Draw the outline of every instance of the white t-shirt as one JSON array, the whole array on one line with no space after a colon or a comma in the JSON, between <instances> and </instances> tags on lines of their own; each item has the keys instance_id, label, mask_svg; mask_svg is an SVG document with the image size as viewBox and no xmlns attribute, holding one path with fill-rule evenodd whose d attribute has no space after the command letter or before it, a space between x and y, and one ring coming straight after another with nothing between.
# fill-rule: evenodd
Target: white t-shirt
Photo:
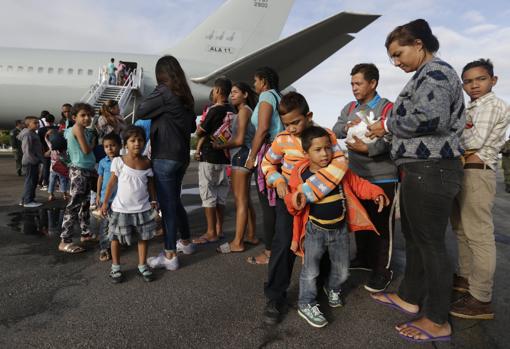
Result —
<instances>
[{"instance_id":1,"label":"white t-shirt","mask_svg":"<svg viewBox=\"0 0 510 349\"><path fill-rule=\"evenodd\" d=\"M111 168L111 172L115 174L118 179L117 192L111 207L112 211L123 213L137 213L149 210L151 207L149 199L148 184L148 177L153 177L153 172L151 168L144 170L140 170L134 169L128 166L123 162L122 157L117 157L112 160Z\"/></svg>"}]
</instances>

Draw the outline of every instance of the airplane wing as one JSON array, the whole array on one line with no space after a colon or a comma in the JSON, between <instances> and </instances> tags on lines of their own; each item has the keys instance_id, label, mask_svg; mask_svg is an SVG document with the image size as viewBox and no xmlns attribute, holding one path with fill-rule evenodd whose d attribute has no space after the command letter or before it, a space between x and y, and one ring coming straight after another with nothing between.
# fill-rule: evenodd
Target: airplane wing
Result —
<instances>
[{"instance_id":1,"label":"airplane wing","mask_svg":"<svg viewBox=\"0 0 510 349\"><path fill-rule=\"evenodd\" d=\"M255 70L262 66L270 66L279 74L281 90L285 88L300 78L323 61L355 38L347 33L356 33L377 19L379 15L358 14L343 12L324 20L293 35L283 39L252 53L216 70L206 76L191 78L193 82L207 85L211 85L217 77L226 76L234 81L251 81Z\"/></svg>"}]
</instances>

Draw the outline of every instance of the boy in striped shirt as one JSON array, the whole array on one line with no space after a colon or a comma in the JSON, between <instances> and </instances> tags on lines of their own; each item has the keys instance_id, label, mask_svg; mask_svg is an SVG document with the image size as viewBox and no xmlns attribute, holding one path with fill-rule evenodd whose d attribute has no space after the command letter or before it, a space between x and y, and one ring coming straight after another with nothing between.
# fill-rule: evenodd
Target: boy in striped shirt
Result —
<instances>
[{"instance_id":1,"label":"boy in striped shirt","mask_svg":"<svg viewBox=\"0 0 510 349\"><path fill-rule=\"evenodd\" d=\"M290 249L293 231L293 218L288 211L283 200L288 191L288 183L292 170L297 162L304 159L305 155L301 143L300 136L303 131L313 125L312 120L313 113L309 111L308 105L305 99L300 93L291 92L283 96L279 106L279 111L285 130L277 135L261 164L268 186L276 188L277 193L275 233L268 268L268 278L264 290L265 294L268 299L264 313L264 321L269 324L274 324L278 322L286 302L286 292L290 282L295 256ZM326 196L339 185L348 167L348 163L332 131L328 130L331 140L332 159L329 165L321 169L311 176L302 184L300 189L304 194L308 203L319 201Z\"/></svg>"}]
</instances>

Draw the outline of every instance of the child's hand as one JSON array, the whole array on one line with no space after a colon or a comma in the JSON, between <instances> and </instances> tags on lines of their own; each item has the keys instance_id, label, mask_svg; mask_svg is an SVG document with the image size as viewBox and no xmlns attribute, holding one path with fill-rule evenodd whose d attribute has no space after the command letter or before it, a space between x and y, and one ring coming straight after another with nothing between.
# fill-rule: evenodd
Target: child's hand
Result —
<instances>
[{"instance_id":1,"label":"child's hand","mask_svg":"<svg viewBox=\"0 0 510 349\"><path fill-rule=\"evenodd\" d=\"M155 210L158 210L159 206L157 202L158 201L151 201L150 203L152 208Z\"/></svg>"},{"instance_id":2,"label":"child's hand","mask_svg":"<svg viewBox=\"0 0 510 349\"><path fill-rule=\"evenodd\" d=\"M103 203L103 205L101 207L101 214L103 217L107 217L108 211L108 207L107 203Z\"/></svg>"},{"instance_id":3,"label":"child's hand","mask_svg":"<svg viewBox=\"0 0 510 349\"><path fill-rule=\"evenodd\" d=\"M305 194L299 191L296 191L292 196L292 201L294 209L295 209L299 211L301 210L305 207L306 203L306 199Z\"/></svg>"},{"instance_id":4,"label":"child's hand","mask_svg":"<svg viewBox=\"0 0 510 349\"><path fill-rule=\"evenodd\" d=\"M377 205L378 203L378 213L382 212L382 211L384 207L389 205L390 201L388 197L384 194L385 195L380 195L375 198L374 201Z\"/></svg>"},{"instance_id":5,"label":"child's hand","mask_svg":"<svg viewBox=\"0 0 510 349\"><path fill-rule=\"evenodd\" d=\"M285 182L281 182L276 186L277 193L280 199L284 199L288 192L288 187L286 183Z\"/></svg>"}]
</instances>

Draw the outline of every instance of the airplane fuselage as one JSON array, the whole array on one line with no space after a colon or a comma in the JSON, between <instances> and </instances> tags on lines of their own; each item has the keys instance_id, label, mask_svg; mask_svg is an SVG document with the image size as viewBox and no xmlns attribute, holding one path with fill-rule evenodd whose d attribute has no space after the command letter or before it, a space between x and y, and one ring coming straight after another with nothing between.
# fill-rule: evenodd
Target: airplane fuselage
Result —
<instances>
[{"instance_id":1,"label":"airplane fuselage","mask_svg":"<svg viewBox=\"0 0 510 349\"><path fill-rule=\"evenodd\" d=\"M73 103L81 99L98 79L104 66L108 64L111 58L115 58L115 65L119 60L137 63L143 70L143 90L145 95L151 92L156 84L154 69L160 55L149 55L118 53L69 51L11 48L0 48L0 128L12 128L15 120L22 119L28 115L38 116L42 110L46 110L55 115L56 119L60 120L60 108L63 103ZM196 104L197 115L208 100L210 87L189 81ZM180 62L185 72L192 71L197 74L205 74L213 68L203 63L186 60L180 60L176 57Z\"/></svg>"}]
</instances>

